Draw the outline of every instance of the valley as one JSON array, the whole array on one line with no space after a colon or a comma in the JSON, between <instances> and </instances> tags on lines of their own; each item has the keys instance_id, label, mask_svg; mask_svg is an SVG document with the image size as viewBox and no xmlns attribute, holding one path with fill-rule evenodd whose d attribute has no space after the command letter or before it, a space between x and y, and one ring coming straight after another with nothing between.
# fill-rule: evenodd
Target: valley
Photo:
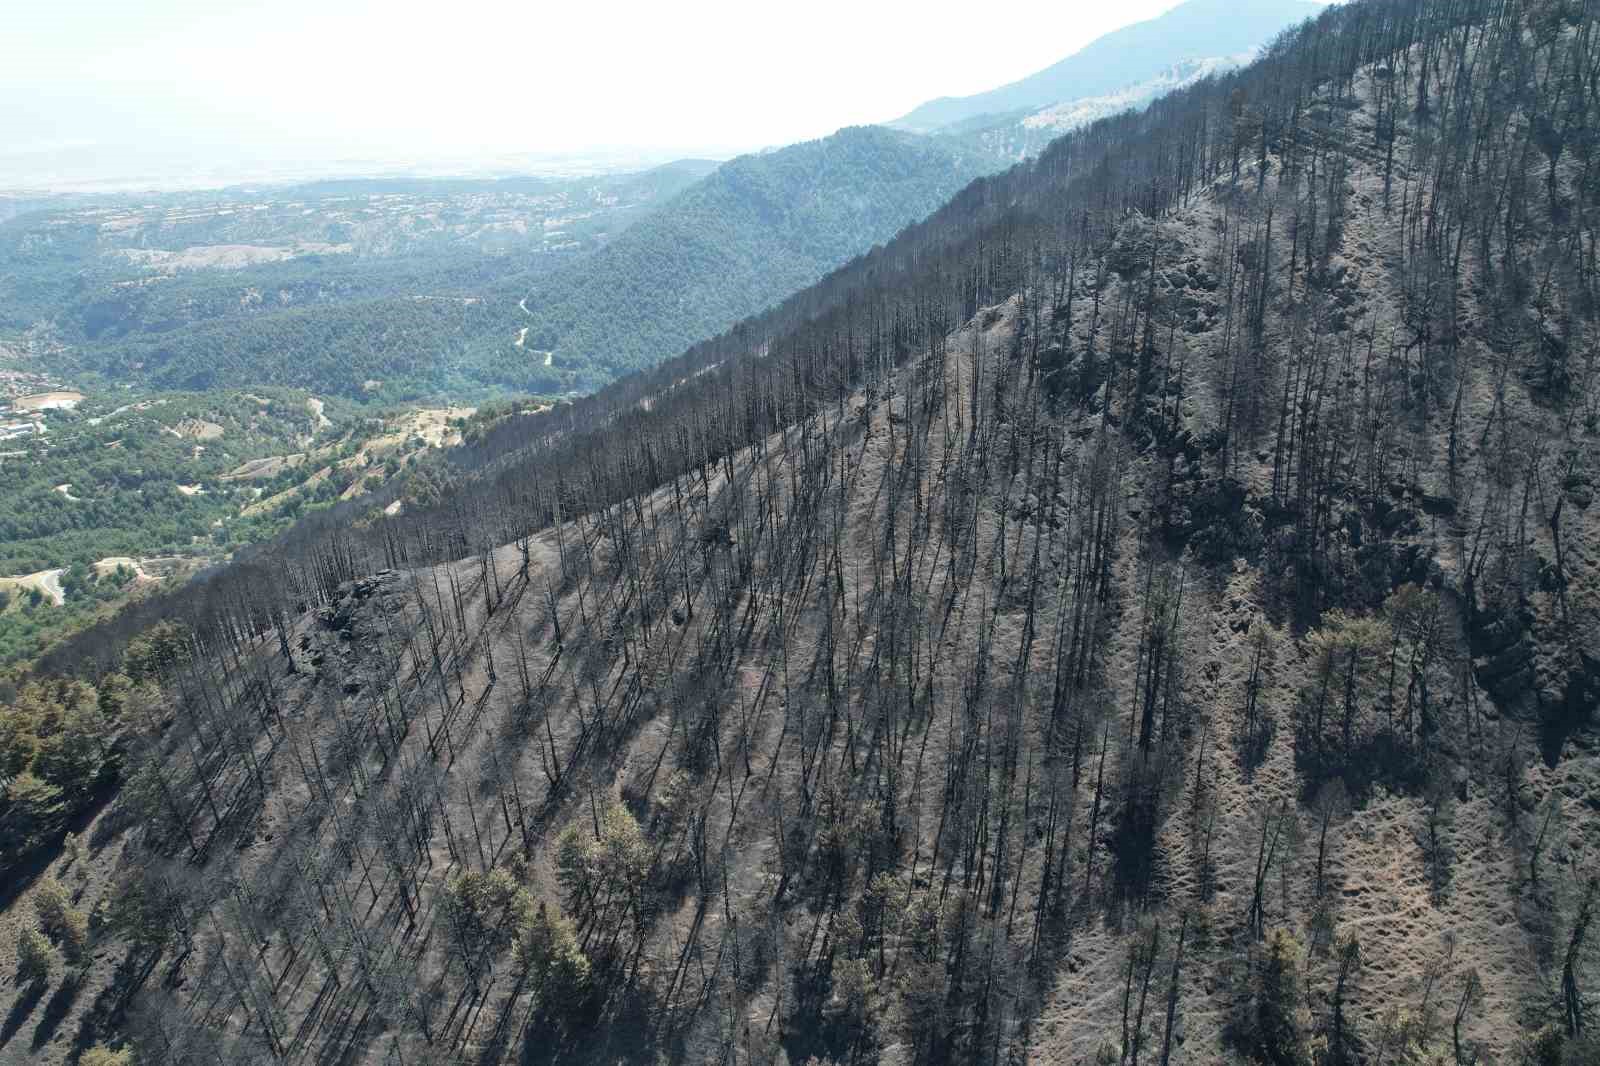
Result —
<instances>
[{"instance_id":1,"label":"valley","mask_svg":"<svg viewBox=\"0 0 1600 1066\"><path fill-rule=\"evenodd\" d=\"M23 216L0 225L0 255L16 265L0 282L0 337L13 368L68 375L78 382L193 392L230 386L294 387L372 406L583 393L633 369L651 365L789 294L928 213L973 177L1004 164L986 151L874 128L863 128L714 166L688 160L641 174L562 182L345 182L261 192L237 189L223 197L174 193L162 202L84 206Z\"/></svg>"},{"instance_id":2,"label":"valley","mask_svg":"<svg viewBox=\"0 0 1600 1066\"><path fill-rule=\"evenodd\" d=\"M584 178L475 180L419 179L326 181L303 186L130 196L68 197L0 225L0 256L10 267L0 278L0 371L65 375L92 387L155 387L184 391L220 387L216 369L232 366L235 385L287 385L382 405L434 396L452 387L486 394L486 387L435 373L418 379L416 368L436 359L428 330L476 329L494 353L509 351L509 337L497 345L488 334L510 329L504 303L538 275L605 243L715 167L692 159L641 173ZM293 361L303 373L238 365L235 348L248 335L279 359ZM365 354L372 373L341 376L329 347L351 361Z\"/></svg>"}]
</instances>

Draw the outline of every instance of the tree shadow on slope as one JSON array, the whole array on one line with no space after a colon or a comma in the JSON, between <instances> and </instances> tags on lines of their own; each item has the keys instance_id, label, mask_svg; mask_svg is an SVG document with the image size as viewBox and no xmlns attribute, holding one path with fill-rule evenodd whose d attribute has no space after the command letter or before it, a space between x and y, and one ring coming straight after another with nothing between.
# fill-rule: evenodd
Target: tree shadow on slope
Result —
<instances>
[{"instance_id":1,"label":"tree shadow on slope","mask_svg":"<svg viewBox=\"0 0 1600 1066\"><path fill-rule=\"evenodd\" d=\"M558 1064L637 1062L652 1061L657 1044L655 1023L651 1016L648 1003L635 993L626 993L595 1016L567 1024L542 1012L536 1012L523 1030L521 1049L516 1061L522 1066L554 1066Z\"/></svg>"},{"instance_id":2,"label":"tree shadow on slope","mask_svg":"<svg viewBox=\"0 0 1600 1066\"><path fill-rule=\"evenodd\" d=\"M1119 899L1139 904L1141 909L1150 904L1153 896L1159 896L1169 873L1164 855L1157 846L1163 813L1156 798L1139 788L1115 815L1107 841L1112 860L1110 874Z\"/></svg>"},{"instance_id":3,"label":"tree shadow on slope","mask_svg":"<svg viewBox=\"0 0 1600 1066\"><path fill-rule=\"evenodd\" d=\"M1276 734L1276 721L1269 716L1263 715L1255 723L1248 723L1237 732L1234 741L1235 750L1239 767L1246 781L1252 781L1255 774L1265 762Z\"/></svg>"},{"instance_id":4,"label":"tree shadow on slope","mask_svg":"<svg viewBox=\"0 0 1600 1066\"><path fill-rule=\"evenodd\" d=\"M60 854L62 847L58 844L52 847L40 848L25 854L14 862L0 864L0 912L8 911L26 889L31 887Z\"/></svg>"},{"instance_id":5,"label":"tree shadow on slope","mask_svg":"<svg viewBox=\"0 0 1600 1066\"><path fill-rule=\"evenodd\" d=\"M1381 785L1392 792L1415 795L1427 785L1427 768L1416 747L1385 730L1358 737L1348 749L1337 743L1325 742L1319 744L1309 730L1302 725L1295 738L1294 762L1302 787L1302 798L1308 803L1326 781L1343 779L1353 801L1359 806L1366 802L1375 786Z\"/></svg>"},{"instance_id":6,"label":"tree shadow on slope","mask_svg":"<svg viewBox=\"0 0 1600 1066\"><path fill-rule=\"evenodd\" d=\"M0 1023L0 1049L4 1048L15 1036L44 995L46 986L43 982L35 981L14 1002L3 1023Z\"/></svg>"},{"instance_id":7,"label":"tree shadow on slope","mask_svg":"<svg viewBox=\"0 0 1600 1066\"><path fill-rule=\"evenodd\" d=\"M1557 706L1545 708L1539 718L1539 739L1541 756L1547 767L1554 768L1560 762L1562 754L1572 738L1597 724L1597 717L1583 686L1575 680L1569 685L1567 701ZM1600 687L1600 680L1590 683Z\"/></svg>"},{"instance_id":8,"label":"tree shadow on slope","mask_svg":"<svg viewBox=\"0 0 1600 1066\"><path fill-rule=\"evenodd\" d=\"M68 975L60 984L50 999L31 1037L30 1050L36 1054L50 1041L71 1009L82 987L82 981L74 975Z\"/></svg>"},{"instance_id":9,"label":"tree shadow on slope","mask_svg":"<svg viewBox=\"0 0 1600 1066\"><path fill-rule=\"evenodd\" d=\"M111 977L98 992L92 1004L81 1014L72 1045L75 1053L79 1053L114 1034L125 1020L127 1005L141 989L161 960L161 952L130 949L116 965Z\"/></svg>"},{"instance_id":10,"label":"tree shadow on slope","mask_svg":"<svg viewBox=\"0 0 1600 1066\"><path fill-rule=\"evenodd\" d=\"M779 1041L791 1063L806 1063L814 1061L839 1064L875 1061L875 1056L866 1050L867 1042L862 1039L861 1027L840 1017L818 1014L813 1025L788 1029Z\"/></svg>"},{"instance_id":11,"label":"tree shadow on slope","mask_svg":"<svg viewBox=\"0 0 1600 1066\"><path fill-rule=\"evenodd\" d=\"M9 862L0 862L0 912L7 910L63 854L65 838L69 833L82 835L93 827L90 839L91 848L98 850L113 839L125 826L106 827L106 823L115 819L107 818L96 821L118 792L120 780L114 775L100 783L84 806L62 822L47 843L42 843L22 853Z\"/></svg>"}]
</instances>

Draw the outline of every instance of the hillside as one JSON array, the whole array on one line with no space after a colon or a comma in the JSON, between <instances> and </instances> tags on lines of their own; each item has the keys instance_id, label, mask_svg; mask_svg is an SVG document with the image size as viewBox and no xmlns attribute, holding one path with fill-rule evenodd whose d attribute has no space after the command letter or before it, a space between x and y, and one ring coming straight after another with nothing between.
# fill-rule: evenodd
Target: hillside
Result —
<instances>
[{"instance_id":1,"label":"hillside","mask_svg":"<svg viewBox=\"0 0 1600 1066\"><path fill-rule=\"evenodd\" d=\"M450 293L452 270L478 282L536 268L538 258L594 246L714 169L714 164L686 161L642 173L578 179L373 179L132 196L60 197L0 225L0 328L17 331L48 321L65 341L76 343L159 333L219 317L366 296ZM322 290L306 291L307 274L326 278Z\"/></svg>"},{"instance_id":2,"label":"hillside","mask_svg":"<svg viewBox=\"0 0 1600 1066\"><path fill-rule=\"evenodd\" d=\"M0 259L19 263L12 286L33 302L17 309L16 327L44 317L61 349L33 361L76 376L179 390L252 385L302 388L365 403L591 390L628 371L660 361L783 298L931 212L968 181L998 165L981 147L936 143L880 128L862 128L730 162L692 183L698 164L665 168L627 182L618 177L581 191L599 201L585 205L571 189L549 207L554 190L506 182L458 189L442 214L465 216L453 227L419 221L440 216L434 183L383 183L376 192L356 183L327 183L294 193L323 207L315 222L335 244L295 245L311 234L278 227L269 251L287 258L223 272L186 272L146 252L147 274L133 279L117 273L87 287L75 272L87 256L103 259L107 209L39 233L52 219L0 226ZM202 214L206 241L247 241L231 205ZM172 256L218 249L168 225L161 229ZM296 218L301 199L269 200L255 216Z\"/></svg>"},{"instance_id":3,"label":"hillside","mask_svg":"<svg viewBox=\"0 0 1600 1066\"><path fill-rule=\"evenodd\" d=\"M498 292L501 319L530 280L603 244L716 167L688 159L641 173L574 179L379 179L143 196L59 197L0 227L0 367L40 368L88 387L99 382L191 390L228 385L286 385L345 395L361 402L389 402L483 386L428 365L427 355L445 356L448 337L494 330L485 293Z\"/></svg>"},{"instance_id":4,"label":"hillside","mask_svg":"<svg viewBox=\"0 0 1600 1066\"><path fill-rule=\"evenodd\" d=\"M1052 66L1013 83L974 96L940 98L924 104L888 125L917 133L930 133L982 118L998 118L1082 99L1106 96L1149 79L1158 70L1178 63L1230 56L1267 44L1280 32L1316 14L1318 6L1305 0L1186 0L1163 15L1108 33Z\"/></svg>"},{"instance_id":5,"label":"hillside","mask_svg":"<svg viewBox=\"0 0 1600 1066\"><path fill-rule=\"evenodd\" d=\"M932 212L972 178L995 169L992 156L973 149L960 149L876 127L844 129L830 137L731 161L614 243L575 267L539 280L524 300L529 330L524 346L550 351L558 380L590 390L630 370L650 367L820 279L822 275Z\"/></svg>"},{"instance_id":6,"label":"hillside","mask_svg":"<svg viewBox=\"0 0 1600 1066\"><path fill-rule=\"evenodd\" d=\"M589 398L488 426L463 447L437 503L385 518L369 500L315 516L275 544L62 650L7 702L9 919L19 925L0 1054L49 1063L129 1045L143 1062L1221 1063L1584 1066L1599 1060L1600 960L1592 925L1600 897L1600 589L1593 195L1600 21L1579 5L1357 0L1325 12L1248 67L1062 137L1036 160L969 186L932 216L770 311Z\"/></svg>"}]
</instances>

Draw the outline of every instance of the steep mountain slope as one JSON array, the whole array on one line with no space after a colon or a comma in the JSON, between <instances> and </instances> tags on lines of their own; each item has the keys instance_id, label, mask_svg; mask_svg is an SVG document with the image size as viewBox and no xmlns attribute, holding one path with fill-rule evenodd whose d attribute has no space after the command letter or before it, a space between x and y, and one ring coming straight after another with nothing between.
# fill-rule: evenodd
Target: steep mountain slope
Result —
<instances>
[{"instance_id":1,"label":"steep mountain slope","mask_svg":"<svg viewBox=\"0 0 1600 1066\"><path fill-rule=\"evenodd\" d=\"M49 881L20 877L17 907L49 927L19 937L30 980L12 994L0 1051L25 1038L49 1061L96 1042L130 1040L156 1061L893 1062L1593 1063L1600 758L1600 534L1593 197L1600 27L1585 7L1359 0L1326 13L1251 67L1062 138L1036 161L970 187L934 216L770 312L591 398L489 431L438 503L389 520L352 506L161 606L170 627L133 641L107 629L78 651L112 698L29 691L13 704L43 731L4 824L34 830L33 870L82 887L70 908L108 907L81 939ZM94 854L59 848L38 796L69 767L113 777L77 731L92 707L133 756L120 801L86 828ZM65 985L49 941L92 962Z\"/></svg>"},{"instance_id":2,"label":"steep mountain slope","mask_svg":"<svg viewBox=\"0 0 1600 1066\"><path fill-rule=\"evenodd\" d=\"M271 381L247 371L267 357L296 367L292 379L310 387L335 381L357 400L403 399L456 386L448 373L429 376L403 347L428 333L442 340L488 318L480 296L500 286L511 302L534 278L597 247L716 167L688 159L643 173L571 179L436 180L380 179L139 196L65 197L0 226L0 340L24 353L3 363L70 377L77 383L150 384L179 389Z\"/></svg>"},{"instance_id":3,"label":"steep mountain slope","mask_svg":"<svg viewBox=\"0 0 1600 1066\"><path fill-rule=\"evenodd\" d=\"M937 99L924 104L889 125L924 134L984 116L1002 116L1076 100L1110 94L1147 79L1160 68L1185 61L1209 59L1237 54L1267 43L1281 31L1315 14L1318 8L1305 0L1187 0L1159 17L1134 24L1105 35L1052 66L1006 86L968 97Z\"/></svg>"}]
</instances>

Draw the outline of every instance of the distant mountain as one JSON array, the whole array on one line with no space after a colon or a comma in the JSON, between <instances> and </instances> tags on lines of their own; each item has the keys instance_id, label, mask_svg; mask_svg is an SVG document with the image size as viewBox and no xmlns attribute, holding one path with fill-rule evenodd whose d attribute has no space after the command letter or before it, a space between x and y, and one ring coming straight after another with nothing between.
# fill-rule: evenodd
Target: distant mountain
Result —
<instances>
[{"instance_id":1,"label":"distant mountain","mask_svg":"<svg viewBox=\"0 0 1600 1066\"><path fill-rule=\"evenodd\" d=\"M15 327L34 320L57 320L76 354L69 369L160 388L194 390L230 385L284 385L361 400L397 401L429 396L478 397L501 393L590 391L628 370L652 365L781 300L932 212L969 181L1002 165L979 146L869 127L844 129L831 137L736 159L691 183L704 164L687 162L638 176L636 189L615 178L545 219L540 250L368 261L323 255L224 273L168 273L160 286L123 286L117 277L87 293L69 291L67 273L57 268ZM565 243L590 245L595 224L618 216L617 196L639 198L639 219L580 255ZM655 195L663 184L677 184L673 195ZM45 305L52 299L66 306L53 315ZM426 182L404 193L427 193Z\"/></svg>"},{"instance_id":2,"label":"distant mountain","mask_svg":"<svg viewBox=\"0 0 1600 1066\"><path fill-rule=\"evenodd\" d=\"M566 384L598 386L623 371L650 366L811 284L831 270L929 214L973 178L998 168L997 160L980 149L925 139L880 127L857 127L817 140L732 160L598 252L539 280L523 302L524 347L552 353L551 364Z\"/></svg>"},{"instance_id":3,"label":"distant mountain","mask_svg":"<svg viewBox=\"0 0 1600 1066\"><path fill-rule=\"evenodd\" d=\"M596 196L605 195L627 200L643 196L665 198L714 171L720 165L719 161L687 158L666 163L640 171L604 175L583 179L560 179L534 175L487 178L429 177L374 177L330 178L296 184L280 191L294 198L317 199L360 195L460 197L465 195L522 193L546 196L553 191L588 186ZM221 194L239 198L272 190L258 185L226 190Z\"/></svg>"},{"instance_id":4,"label":"distant mountain","mask_svg":"<svg viewBox=\"0 0 1600 1066\"><path fill-rule=\"evenodd\" d=\"M493 179L379 178L327 180L287 186L243 186L200 192L0 198L0 282L0 336L42 325L93 362L112 341L163 343L158 336L228 318L257 318L313 303L332 305L370 298L481 294L488 280L532 274L598 246L717 168L715 162L683 160L638 173L565 179L528 176Z\"/></svg>"},{"instance_id":5,"label":"distant mountain","mask_svg":"<svg viewBox=\"0 0 1600 1066\"><path fill-rule=\"evenodd\" d=\"M973 148L995 157L1014 162L1040 153L1053 139L1078 128L1129 109L1144 107L1162 95L1189 86L1202 79L1234 70L1249 63L1257 53L1256 48L1233 55L1179 61L1144 79L1105 94L1062 101L1039 109L1027 110L1000 117L985 115L970 119L942 131L938 135L966 139Z\"/></svg>"},{"instance_id":6,"label":"distant mountain","mask_svg":"<svg viewBox=\"0 0 1600 1066\"><path fill-rule=\"evenodd\" d=\"M707 160L680 160L637 173L568 178L532 176L480 179L418 177L331 179L286 186L241 186L212 191L0 198L0 321L0 342L40 360L42 369L87 387L97 379L178 390L207 389L242 379L261 386L281 379L378 402L475 387L428 362L453 363L475 337L506 337L517 299L537 277L600 247L721 165Z\"/></svg>"},{"instance_id":7,"label":"distant mountain","mask_svg":"<svg viewBox=\"0 0 1600 1066\"><path fill-rule=\"evenodd\" d=\"M1076 100L1110 94L1149 79L1155 70L1188 60L1200 60L1235 55L1265 43L1282 30L1316 13L1321 5L1305 0L1189 0L1157 18L1134 24L1105 35L1052 66L1019 81L974 96L939 98L919 107L888 125L913 132L929 133L984 116L1003 117Z\"/></svg>"}]
</instances>

